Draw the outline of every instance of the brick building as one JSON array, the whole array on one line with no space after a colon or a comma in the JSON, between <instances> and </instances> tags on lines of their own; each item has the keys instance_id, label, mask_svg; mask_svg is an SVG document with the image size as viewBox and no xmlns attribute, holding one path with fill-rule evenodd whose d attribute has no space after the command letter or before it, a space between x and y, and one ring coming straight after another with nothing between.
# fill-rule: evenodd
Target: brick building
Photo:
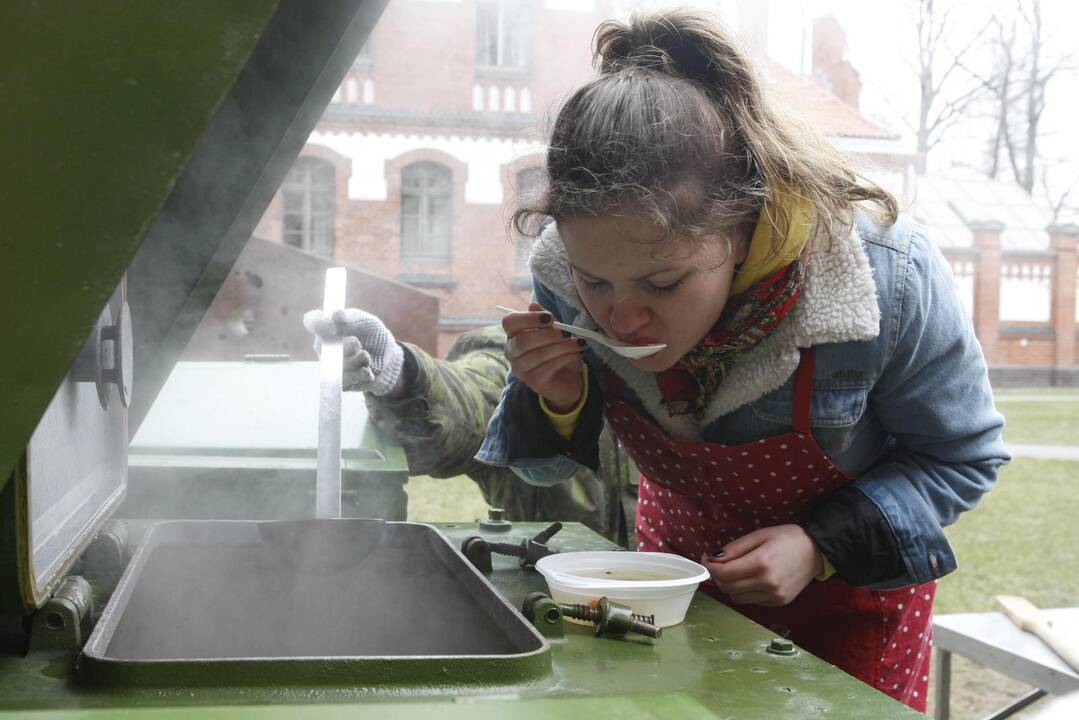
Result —
<instances>
[{"instance_id":1,"label":"brick building","mask_svg":"<svg viewBox=\"0 0 1079 720\"><path fill-rule=\"evenodd\" d=\"M457 333L498 320L493 305L525 306L530 290L523 253L507 225L519 195L535 186L543 160L545 128L564 95L591 77L590 39L596 26L606 18L626 15L636 3L605 0L401 0L391 3L321 120L291 174L260 223L256 234L428 291L440 299L439 348L443 353ZM909 160L894 134L875 126L816 82L794 74L775 63L765 63L766 80L843 148L872 159L902 192ZM766 34L767 13L759 13L759 3L726 4L733 15L742 17L749 47ZM417 87L415 67L434 68Z\"/></svg>"},{"instance_id":2,"label":"brick building","mask_svg":"<svg viewBox=\"0 0 1079 720\"><path fill-rule=\"evenodd\" d=\"M1076 287L1076 251L1079 229L1076 225L1051 225L1052 212L1045 201L1030 196L1016 184L974 177L944 177L930 174L917 176L911 212L928 227L951 266L960 298L969 312L988 361L992 379L996 385L1079 385L1075 340L1077 308Z\"/></svg>"},{"instance_id":3,"label":"brick building","mask_svg":"<svg viewBox=\"0 0 1079 720\"><path fill-rule=\"evenodd\" d=\"M459 332L499 320L494 305L526 306L530 290L523 253L507 226L519 197L535 186L543 161L545 131L563 96L591 77L590 39L596 26L606 18L624 16L639 2L610 0L396 0L390 4L256 230L256 234L423 291L439 300L438 351L442 355ZM779 96L842 149L863 161L866 172L901 198L915 198L917 157L898 135L867 120L858 110L860 79L846 58L844 32L834 18L824 17L813 24L811 75L803 77L762 56L768 34L766 2L714 2L762 62L766 81ZM1001 273L1011 265L994 261L983 232L968 229L971 241L948 251L962 288L969 285L974 320L992 363L1046 368L1043 377L1064 377L1052 368L1074 364L1074 330L1063 340L1063 323L1074 323L1075 311L1063 312L1069 296L1074 307L1074 269L1068 277L1066 250L1045 279L1053 289L1052 313L1013 341L1012 323L1000 321ZM1044 228L1040 264L1069 243L1074 267L1074 245L1066 228L1049 237ZM982 224L999 218L976 216L965 220ZM423 82L417 85L415 68L424 67ZM985 319L997 305L996 324Z\"/></svg>"}]
</instances>

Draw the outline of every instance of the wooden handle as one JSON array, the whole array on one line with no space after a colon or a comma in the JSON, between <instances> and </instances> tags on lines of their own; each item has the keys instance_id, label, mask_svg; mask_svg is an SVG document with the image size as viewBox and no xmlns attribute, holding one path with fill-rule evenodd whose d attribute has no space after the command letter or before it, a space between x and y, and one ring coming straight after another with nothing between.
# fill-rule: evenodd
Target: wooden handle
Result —
<instances>
[{"instance_id":1,"label":"wooden handle","mask_svg":"<svg viewBox=\"0 0 1079 720\"><path fill-rule=\"evenodd\" d=\"M1048 620L1034 605L1024 598L1016 596L1006 596L1002 595L995 597L1003 608L1008 617L1020 628L1037 636L1044 642L1073 669L1079 673L1079 649L1072 642L1056 633Z\"/></svg>"}]
</instances>

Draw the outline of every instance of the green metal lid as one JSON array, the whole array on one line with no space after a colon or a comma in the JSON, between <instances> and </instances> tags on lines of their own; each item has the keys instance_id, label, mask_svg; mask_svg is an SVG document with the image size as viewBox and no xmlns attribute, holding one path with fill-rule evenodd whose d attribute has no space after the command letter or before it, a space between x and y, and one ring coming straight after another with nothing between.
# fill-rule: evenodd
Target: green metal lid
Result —
<instances>
[{"instance_id":1,"label":"green metal lid","mask_svg":"<svg viewBox=\"0 0 1079 720\"><path fill-rule=\"evenodd\" d=\"M0 612L29 612L44 600L122 498L126 474L126 440L145 414L388 0L310 3L305 0L244 0L225 4L112 2L89 7L60 2L0 4L0 81L7 102L0 151L13 182L0 195L0 211L10 222L0 248L0 302L6 310L5 337L0 349L0 531ZM118 401L107 411L94 384L79 383L72 367L125 273L134 339L134 396L128 413Z\"/></svg>"},{"instance_id":2,"label":"green metal lid","mask_svg":"<svg viewBox=\"0 0 1079 720\"><path fill-rule=\"evenodd\" d=\"M133 327L136 395L130 413L132 429L137 428L276 191L385 6L387 0L311 3L304 0L240 0L224 4L113 2L91 7L54 2L0 4L0 79L6 99L0 154L13 181L0 196L0 213L11 220L0 249L0 302L6 310L5 337L0 346L0 394L6 409L0 416L0 489L7 483L33 432L122 276L127 275Z\"/></svg>"}]
</instances>

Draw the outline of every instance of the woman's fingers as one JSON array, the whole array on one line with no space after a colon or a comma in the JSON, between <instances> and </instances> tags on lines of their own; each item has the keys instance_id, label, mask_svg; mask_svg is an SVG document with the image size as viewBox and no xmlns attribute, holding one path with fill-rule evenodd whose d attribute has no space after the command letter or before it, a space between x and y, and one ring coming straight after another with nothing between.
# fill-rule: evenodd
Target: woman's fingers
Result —
<instances>
[{"instance_id":1,"label":"woman's fingers","mask_svg":"<svg viewBox=\"0 0 1079 720\"><path fill-rule=\"evenodd\" d=\"M542 345L523 354L510 358L514 373L520 377L544 366L548 363L569 356L579 356L582 350L581 346L574 342L555 341L557 342Z\"/></svg>"},{"instance_id":2,"label":"woman's fingers","mask_svg":"<svg viewBox=\"0 0 1079 720\"><path fill-rule=\"evenodd\" d=\"M767 581L767 576L761 575L745 578L738 580L730 581L719 584L721 590L731 595L742 595L750 593L759 593L764 594L775 593L778 588L778 584Z\"/></svg>"},{"instance_id":3,"label":"woman's fingers","mask_svg":"<svg viewBox=\"0 0 1079 720\"><path fill-rule=\"evenodd\" d=\"M760 563L743 558L739 560L721 564L712 562L706 565L714 581L725 592L729 592L728 586L733 583L758 577L762 570Z\"/></svg>"},{"instance_id":4,"label":"woman's fingers","mask_svg":"<svg viewBox=\"0 0 1079 720\"><path fill-rule=\"evenodd\" d=\"M554 344L561 344L568 341L571 345L576 344L575 339L559 330L548 328L537 329L529 328L520 331L508 339L506 347L506 355L509 360L515 360L537 349Z\"/></svg>"},{"instance_id":5,"label":"woman's fingers","mask_svg":"<svg viewBox=\"0 0 1079 720\"><path fill-rule=\"evenodd\" d=\"M512 363L525 362L530 366L534 366L548 357L553 357L565 351L576 351L582 349L582 344L572 337L564 337L559 331L551 332L535 330L533 331L524 331L509 340L506 347L506 356Z\"/></svg>"},{"instance_id":6,"label":"woman's fingers","mask_svg":"<svg viewBox=\"0 0 1079 720\"><path fill-rule=\"evenodd\" d=\"M702 558L718 588L731 597L733 602L769 605L784 605L792 601L819 572L819 554L813 542L801 527L793 524L784 524L754 531L725 545L726 554L722 562Z\"/></svg>"},{"instance_id":7,"label":"woman's fingers","mask_svg":"<svg viewBox=\"0 0 1079 720\"><path fill-rule=\"evenodd\" d=\"M743 535L723 546L724 554L722 560L726 563L744 556L756 549L769 539L770 528L763 528Z\"/></svg>"},{"instance_id":8,"label":"woman's fingers","mask_svg":"<svg viewBox=\"0 0 1079 720\"><path fill-rule=\"evenodd\" d=\"M535 368L530 374L530 378L538 385L545 386L551 384L557 374L566 369L574 369L578 377L580 364L583 360L580 347L575 347L560 355L553 357Z\"/></svg>"},{"instance_id":9,"label":"woman's fingers","mask_svg":"<svg viewBox=\"0 0 1079 720\"><path fill-rule=\"evenodd\" d=\"M724 554L721 560L706 555L702 559L717 585L722 591L731 594L763 589L760 582L767 570L767 559L760 550L769 537L768 527L742 536L724 545Z\"/></svg>"},{"instance_id":10,"label":"woman's fingers","mask_svg":"<svg viewBox=\"0 0 1079 720\"><path fill-rule=\"evenodd\" d=\"M552 408L571 406L578 401L583 391L583 381L580 374L583 344L568 334L551 327L555 317L540 305L532 302L528 312L510 313L503 318L502 325L508 336L505 353L514 374L550 403Z\"/></svg>"},{"instance_id":11,"label":"woman's fingers","mask_svg":"<svg viewBox=\"0 0 1079 720\"><path fill-rule=\"evenodd\" d=\"M538 356L543 356L544 360L524 371L520 362L511 362L511 367L516 375L536 392L546 398L553 408L571 408L578 402L583 390L583 382L580 371L580 366L583 361L580 348L574 344L567 350L560 345L534 351L525 357L538 360Z\"/></svg>"},{"instance_id":12,"label":"woman's fingers","mask_svg":"<svg viewBox=\"0 0 1079 720\"><path fill-rule=\"evenodd\" d=\"M553 314L543 309L540 305L533 303L529 308L536 308L526 312L518 312L510 313L504 316L501 323L508 337L512 338L522 331L530 330L549 329L554 320Z\"/></svg>"}]
</instances>

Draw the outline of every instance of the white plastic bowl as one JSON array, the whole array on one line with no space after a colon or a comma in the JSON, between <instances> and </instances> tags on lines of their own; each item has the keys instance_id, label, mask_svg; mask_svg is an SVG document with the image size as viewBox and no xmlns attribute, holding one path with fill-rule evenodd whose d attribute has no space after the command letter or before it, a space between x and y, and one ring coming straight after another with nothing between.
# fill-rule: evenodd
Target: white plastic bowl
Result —
<instances>
[{"instance_id":1,"label":"white plastic bowl","mask_svg":"<svg viewBox=\"0 0 1079 720\"><path fill-rule=\"evenodd\" d=\"M552 598L557 602L575 604L590 604L602 597L630 607L636 613L655 616L655 623L663 628L681 623L699 583L709 578L709 573L702 565L677 555L652 552L606 551L556 553L537 561L536 568L546 579Z\"/></svg>"}]
</instances>

